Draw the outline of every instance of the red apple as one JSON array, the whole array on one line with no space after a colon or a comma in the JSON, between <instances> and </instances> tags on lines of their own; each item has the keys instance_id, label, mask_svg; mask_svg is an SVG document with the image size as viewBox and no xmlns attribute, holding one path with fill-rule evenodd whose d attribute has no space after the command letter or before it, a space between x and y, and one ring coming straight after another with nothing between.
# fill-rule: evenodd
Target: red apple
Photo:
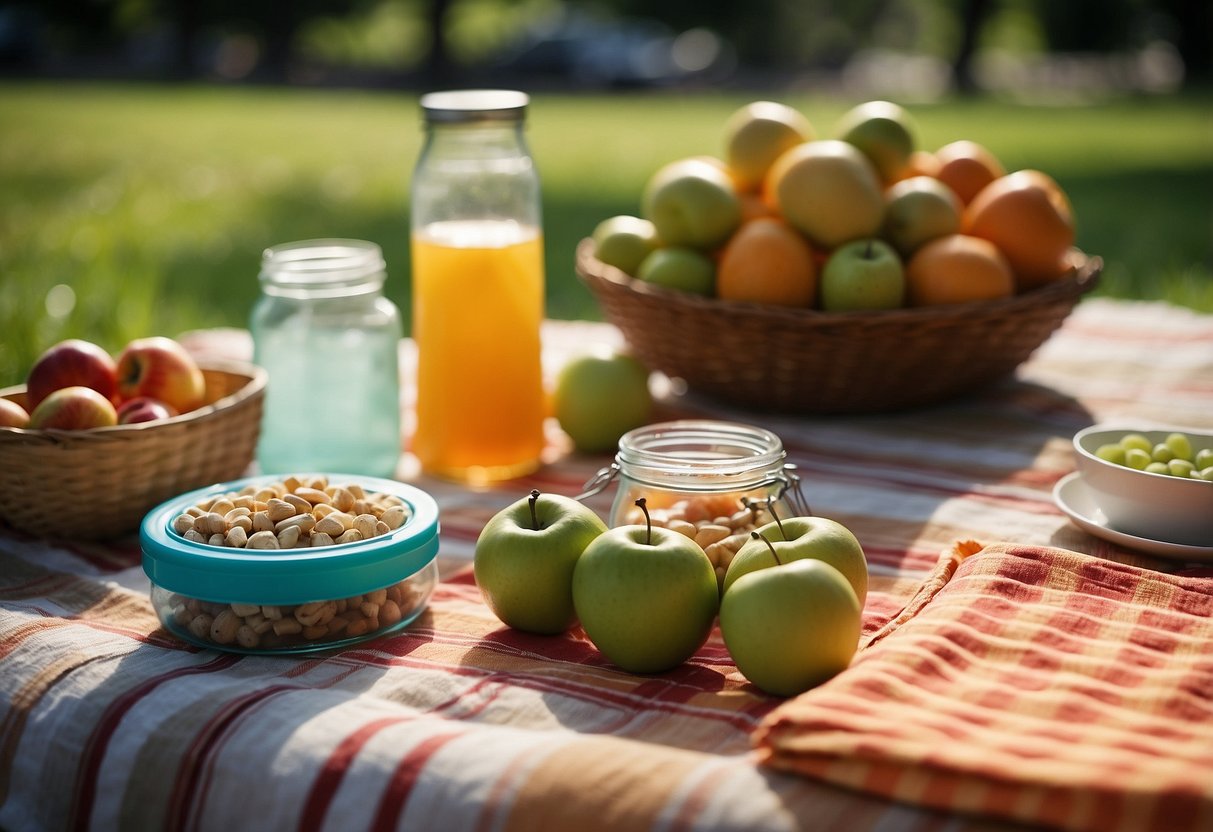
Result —
<instances>
[{"instance_id":1,"label":"red apple","mask_svg":"<svg viewBox=\"0 0 1213 832\"><path fill-rule=\"evenodd\" d=\"M137 397L121 403L117 410L118 424L131 424L166 419L178 415L176 410L161 402L148 397Z\"/></svg>"},{"instance_id":2,"label":"red apple","mask_svg":"<svg viewBox=\"0 0 1213 832\"><path fill-rule=\"evenodd\" d=\"M117 360L118 393L121 400L145 397L155 399L182 413L195 409L202 404L205 393L205 381L202 373L191 355L178 342L166 337L154 336L131 341L123 350Z\"/></svg>"},{"instance_id":3,"label":"red apple","mask_svg":"<svg viewBox=\"0 0 1213 832\"><path fill-rule=\"evenodd\" d=\"M83 386L71 386L54 391L34 409L30 417L30 428L38 429L82 430L117 425L117 413L112 403L98 392Z\"/></svg>"},{"instance_id":4,"label":"red apple","mask_svg":"<svg viewBox=\"0 0 1213 832\"><path fill-rule=\"evenodd\" d=\"M114 360L105 350L93 343L78 339L69 339L54 345L43 353L31 369L27 377L27 401L31 413L48 396L56 390L73 386L84 386L94 390L112 401L116 394L116 366Z\"/></svg>"},{"instance_id":5,"label":"red apple","mask_svg":"<svg viewBox=\"0 0 1213 832\"><path fill-rule=\"evenodd\" d=\"M5 398L0 398L0 427L26 428L29 424L29 415L27 411L17 403Z\"/></svg>"}]
</instances>

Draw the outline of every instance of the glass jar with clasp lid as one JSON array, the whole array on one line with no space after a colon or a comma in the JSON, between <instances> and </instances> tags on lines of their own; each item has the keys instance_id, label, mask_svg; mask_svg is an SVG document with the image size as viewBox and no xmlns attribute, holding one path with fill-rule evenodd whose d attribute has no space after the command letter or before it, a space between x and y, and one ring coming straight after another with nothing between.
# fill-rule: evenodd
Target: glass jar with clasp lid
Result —
<instances>
[{"instance_id":1,"label":"glass jar with clasp lid","mask_svg":"<svg viewBox=\"0 0 1213 832\"><path fill-rule=\"evenodd\" d=\"M633 430L621 437L614 463L598 471L586 486L581 499L597 494L616 482L617 488L607 523L610 527L645 523L636 501L643 496L653 524L677 530L695 539L704 548L720 577L751 531L773 520L772 510L780 518L811 515L795 466L787 462L781 438L766 429L743 424L709 420L683 420L653 424Z\"/></svg>"}]
</instances>

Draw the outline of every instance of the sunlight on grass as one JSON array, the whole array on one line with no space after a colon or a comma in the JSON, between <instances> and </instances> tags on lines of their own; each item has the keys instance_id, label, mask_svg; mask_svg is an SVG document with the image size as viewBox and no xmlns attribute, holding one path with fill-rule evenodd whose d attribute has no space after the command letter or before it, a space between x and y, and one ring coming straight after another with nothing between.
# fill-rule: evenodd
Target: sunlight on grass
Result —
<instances>
[{"instance_id":1,"label":"sunlight on grass","mask_svg":"<svg viewBox=\"0 0 1213 832\"><path fill-rule=\"evenodd\" d=\"M85 337L114 350L134 336L209 326L243 326L256 293L259 253L271 244L323 236L350 236L380 243L389 266L388 294L408 312L407 184L423 138L415 95L405 93L91 85L9 84L0 87L0 332L0 384L18 383L39 351L63 337ZM1012 169L1031 166L1051 173L1068 192L1078 217L1080 247L1103 256L1108 264L1100 294L1167 301L1213 312L1208 186L1213 172L1207 98L1127 101L1084 108L1027 108L988 101L913 107L923 146L932 149L959 137L983 142ZM759 94L535 96L527 134L543 180L549 314L554 317L600 317L592 299L572 272L573 249L599 220L616 213L637 213L644 181L660 164L678 157L721 153L721 124L731 111ZM824 137L850 103L793 94L777 96L804 111Z\"/></svg>"}]
</instances>

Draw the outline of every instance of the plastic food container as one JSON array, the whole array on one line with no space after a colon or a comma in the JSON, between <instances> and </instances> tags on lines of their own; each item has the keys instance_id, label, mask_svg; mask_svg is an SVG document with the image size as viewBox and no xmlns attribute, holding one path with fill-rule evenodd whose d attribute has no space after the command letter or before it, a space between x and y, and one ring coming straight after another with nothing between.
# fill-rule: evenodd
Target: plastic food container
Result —
<instances>
[{"instance_id":1,"label":"plastic food container","mask_svg":"<svg viewBox=\"0 0 1213 832\"><path fill-rule=\"evenodd\" d=\"M230 547L188 538L173 525L192 506L205 505L221 495L250 494L286 478L272 475L236 480L189 492L160 505L145 516L140 531L143 567L152 584L151 601L163 626L178 637L202 647L249 654L279 654L338 648L400 630L424 611L437 582L438 508L431 496L413 486L392 480L340 474L322 475L328 483L357 486L368 496L405 507L405 518L399 526L363 540L306 548L259 549Z\"/></svg>"}]
</instances>

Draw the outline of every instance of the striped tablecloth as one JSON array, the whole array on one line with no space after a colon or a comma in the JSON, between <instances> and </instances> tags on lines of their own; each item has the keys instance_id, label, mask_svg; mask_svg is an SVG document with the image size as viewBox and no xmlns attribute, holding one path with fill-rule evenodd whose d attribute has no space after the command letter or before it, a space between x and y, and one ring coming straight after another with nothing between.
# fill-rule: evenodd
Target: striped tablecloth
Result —
<instances>
[{"instance_id":1,"label":"striped tablecloth","mask_svg":"<svg viewBox=\"0 0 1213 832\"><path fill-rule=\"evenodd\" d=\"M1210 566L1153 559L1092 536L1070 523L1050 498L1053 485L1074 468L1068 439L1082 426L1112 419L1213 429L1213 318L1165 305L1088 299L1016 376L965 400L908 414L820 418L758 416L689 397L666 398L659 418L703 416L758 423L779 433L803 476L810 505L854 530L868 554L872 576L861 650L851 670L793 701L767 697L743 681L716 634L686 665L666 674L638 678L614 669L575 631L556 639L527 636L503 628L484 607L467 565L476 536L488 517L532 488L573 495L609 457L577 457L553 425L547 463L537 474L495 490L471 491L403 472L441 504L443 579L426 614L406 631L347 650L294 658L242 657L187 647L156 626L135 540L101 544L55 543L0 528L0 829L124 829L725 830L1005 828L1020 823L1078 829L1207 828L1213 812L1213 662L1207 601L1213 594ZM550 323L544 333L549 371L588 341L618 342L618 332L604 324ZM195 349L245 350L239 332L195 335ZM1042 718L1033 696L1068 705ZM984 610L999 626L979 627L969 618ZM610 493L590 500L605 515ZM1098 693L1082 711L1089 679ZM1119 582L1119 596L1097 589Z\"/></svg>"}]
</instances>

